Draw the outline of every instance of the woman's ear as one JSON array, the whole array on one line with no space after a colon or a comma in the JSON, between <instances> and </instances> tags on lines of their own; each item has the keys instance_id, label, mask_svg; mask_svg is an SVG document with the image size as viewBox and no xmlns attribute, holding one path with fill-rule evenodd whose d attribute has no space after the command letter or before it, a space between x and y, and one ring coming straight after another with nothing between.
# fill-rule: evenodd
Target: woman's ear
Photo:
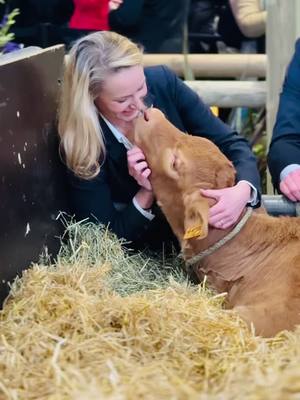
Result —
<instances>
[{"instance_id":1,"label":"woman's ear","mask_svg":"<svg viewBox=\"0 0 300 400\"><path fill-rule=\"evenodd\" d=\"M184 213L184 226L183 247L187 247L189 239L196 239L200 240L206 237L208 233L208 220L209 206L207 198L202 197L199 189L197 189L192 192L183 195Z\"/></svg>"}]
</instances>

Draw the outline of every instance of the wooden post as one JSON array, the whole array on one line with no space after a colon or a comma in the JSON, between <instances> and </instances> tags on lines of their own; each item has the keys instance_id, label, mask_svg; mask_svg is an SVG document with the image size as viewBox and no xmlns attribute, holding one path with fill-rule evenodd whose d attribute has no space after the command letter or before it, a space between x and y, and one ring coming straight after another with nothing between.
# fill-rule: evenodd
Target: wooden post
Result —
<instances>
[{"instance_id":1,"label":"wooden post","mask_svg":"<svg viewBox=\"0 0 300 400\"><path fill-rule=\"evenodd\" d=\"M255 108L264 107L266 103L266 81L242 81L232 80L224 81L216 80L212 81L204 80L196 80L194 81L185 81L185 83L197 93L207 105L227 108L238 107L250 107Z\"/></svg>"},{"instance_id":2,"label":"wooden post","mask_svg":"<svg viewBox=\"0 0 300 400\"><path fill-rule=\"evenodd\" d=\"M188 54L188 61L189 67L195 78L237 78L241 80L249 78L265 78L266 74L267 56L264 54ZM180 77L184 77L185 63L184 54L144 54L143 59L143 63L145 67L157 65L166 65ZM66 59L69 57L66 54Z\"/></svg>"},{"instance_id":3,"label":"wooden post","mask_svg":"<svg viewBox=\"0 0 300 400\"><path fill-rule=\"evenodd\" d=\"M188 60L189 66L196 78L235 78L244 79L250 77L260 77L264 78L266 75L266 55L262 54L188 54ZM144 65L147 66L163 64L168 66L179 76L184 76L184 56L181 54L144 54Z\"/></svg>"},{"instance_id":4,"label":"wooden post","mask_svg":"<svg viewBox=\"0 0 300 400\"><path fill-rule=\"evenodd\" d=\"M300 36L300 0L290 0L286 1L278 0L267 0L267 29L266 33L267 67L267 139L269 145L271 138L274 124L278 107L279 96L287 66L292 56L296 39ZM271 182L270 176L268 173L267 186L267 193L273 193L273 188Z\"/></svg>"}]
</instances>

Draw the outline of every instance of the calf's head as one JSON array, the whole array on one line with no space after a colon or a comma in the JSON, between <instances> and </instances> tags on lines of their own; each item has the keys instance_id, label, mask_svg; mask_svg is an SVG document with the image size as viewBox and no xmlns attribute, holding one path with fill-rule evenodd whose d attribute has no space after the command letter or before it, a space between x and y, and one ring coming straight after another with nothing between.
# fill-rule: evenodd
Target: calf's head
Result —
<instances>
[{"instance_id":1,"label":"calf's head","mask_svg":"<svg viewBox=\"0 0 300 400\"><path fill-rule=\"evenodd\" d=\"M141 148L145 155L149 166L152 172L150 179L157 201L183 247L188 247L189 240L199 240L207 236L208 230L208 220L209 200L201 195L200 189L219 189L234 185L235 172L231 163L212 142L206 139L186 134L180 131L166 119L163 113L157 109L152 108L136 120L134 132L134 143Z\"/></svg>"}]
</instances>

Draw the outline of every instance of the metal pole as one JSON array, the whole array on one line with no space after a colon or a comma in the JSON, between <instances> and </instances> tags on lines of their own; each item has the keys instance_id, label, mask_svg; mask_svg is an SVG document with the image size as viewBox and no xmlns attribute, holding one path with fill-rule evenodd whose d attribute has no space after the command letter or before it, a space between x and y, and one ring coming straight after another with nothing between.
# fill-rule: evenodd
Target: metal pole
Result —
<instances>
[{"instance_id":1,"label":"metal pole","mask_svg":"<svg viewBox=\"0 0 300 400\"><path fill-rule=\"evenodd\" d=\"M292 202L282 195L263 195L262 198L262 203L263 205L266 209L268 213L274 216L284 215L293 216L300 216L300 202L294 203L296 202Z\"/></svg>"}]
</instances>

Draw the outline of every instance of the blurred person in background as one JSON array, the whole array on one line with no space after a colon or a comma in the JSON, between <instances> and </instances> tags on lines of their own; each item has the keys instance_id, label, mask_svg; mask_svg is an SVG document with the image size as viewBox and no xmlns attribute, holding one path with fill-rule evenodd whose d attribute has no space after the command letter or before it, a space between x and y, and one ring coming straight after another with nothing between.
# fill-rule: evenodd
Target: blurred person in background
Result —
<instances>
[{"instance_id":1,"label":"blurred person in background","mask_svg":"<svg viewBox=\"0 0 300 400\"><path fill-rule=\"evenodd\" d=\"M93 31L102 30L108 30L109 28L108 20L109 6L109 0L73 0L74 6L74 11L70 19L69 26L70 28L75 30L82 35L87 34Z\"/></svg>"},{"instance_id":2,"label":"blurred person in background","mask_svg":"<svg viewBox=\"0 0 300 400\"><path fill-rule=\"evenodd\" d=\"M230 47L235 48L240 52L245 53L265 53L265 37L267 13L265 9L265 5L263 0L228 0L224 5L221 11L218 26L218 31L226 45Z\"/></svg>"},{"instance_id":3,"label":"blurred person in background","mask_svg":"<svg viewBox=\"0 0 300 400\"><path fill-rule=\"evenodd\" d=\"M118 9L123 2L123 0L73 0L74 6L74 11L68 24L69 28L65 38L65 42L68 47L72 45L73 42L83 36L96 31L108 30L110 29L108 16L110 11Z\"/></svg>"},{"instance_id":4,"label":"blurred person in background","mask_svg":"<svg viewBox=\"0 0 300 400\"><path fill-rule=\"evenodd\" d=\"M112 10L109 15L109 23L112 30L126 36L135 42L142 45L146 53L182 53L184 40L184 26L187 22L188 12L189 0L172 0L167 1L155 0L123 0L123 2L116 10Z\"/></svg>"},{"instance_id":5,"label":"blurred person in background","mask_svg":"<svg viewBox=\"0 0 300 400\"><path fill-rule=\"evenodd\" d=\"M243 35L249 38L256 38L265 35L266 27L267 11L265 10L264 3L260 0L229 0L229 2L233 15L238 26Z\"/></svg>"},{"instance_id":6,"label":"blurred person in background","mask_svg":"<svg viewBox=\"0 0 300 400\"><path fill-rule=\"evenodd\" d=\"M268 164L274 186L279 191L292 201L300 201L300 79L300 38L296 43L294 54L288 67L280 96L280 100L268 155Z\"/></svg>"},{"instance_id":7,"label":"blurred person in background","mask_svg":"<svg viewBox=\"0 0 300 400\"><path fill-rule=\"evenodd\" d=\"M221 39L216 30L217 24L217 18L220 6L222 6L223 2L222 0L191 0L190 2L188 20L189 44L189 53L218 53L217 45L217 41Z\"/></svg>"},{"instance_id":8,"label":"blurred person in background","mask_svg":"<svg viewBox=\"0 0 300 400\"><path fill-rule=\"evenodd\" d=\"M15 34L15 41L24 44L24 46L38 46L45 47L64 42L62 28L68 21L73 11L73 0L6 0L4 8L6 12L12 11L15 7L20 10L20 14L16 18L16 23L11 27L10 31Z\"/></svg>"}]
</instances>

